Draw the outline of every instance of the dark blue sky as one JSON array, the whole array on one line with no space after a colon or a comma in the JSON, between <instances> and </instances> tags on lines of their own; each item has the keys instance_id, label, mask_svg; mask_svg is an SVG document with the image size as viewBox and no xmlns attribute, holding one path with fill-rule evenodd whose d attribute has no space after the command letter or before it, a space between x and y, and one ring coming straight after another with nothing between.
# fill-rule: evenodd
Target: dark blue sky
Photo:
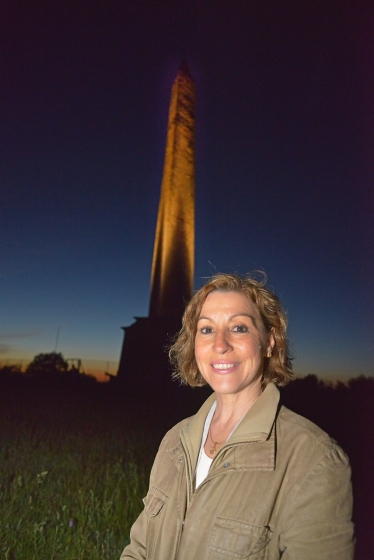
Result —
<instances>
[{"instance_id":1,"label":"dark blue sky","mask_svg":"<svg viewBox=\"0 0 374 560\"><path fill-rule=\"evenodd\" d=\"M373 218L374 78L373 7L363 1L290 1L98 0L94 2L66 1L4 2L0 9L0 81L1 289L0 362L28 361L35 353L54 350L59 326L58 350L66 357L81 357L86 370L116 371L122 340L121 327L148 313L151 260L161 180L170 89L182 57L188 61L197 89L196 233L196 287L216 269L222 271L264 269L288 311L295 372L342 378L373 373Z\"/></svg>"}]
</instances>

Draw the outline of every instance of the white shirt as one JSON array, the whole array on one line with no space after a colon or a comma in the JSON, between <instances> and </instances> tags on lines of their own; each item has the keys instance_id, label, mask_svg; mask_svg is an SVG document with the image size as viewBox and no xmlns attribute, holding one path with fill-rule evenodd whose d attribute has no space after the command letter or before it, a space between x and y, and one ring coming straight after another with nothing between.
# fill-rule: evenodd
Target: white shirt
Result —
<instances>
[{"instance_id":1,"label":"white shirt","mask_svg":"<svg viewBox=\"0 0 374 560\"><path fill-rule=\"evenodd\" d=\"M212 405L210 410L206 418L204 425L203 433L201 443L195 474L195 484L197 489L207 476L214 458L208 457L204 449L205 441L206 441L210 425L213 418L217 403L216 404L216 400ZM229 435L225 443L227 442L244 417L244 415L235 426Z\"/></svg>"},{"instance_id":2,"label":"white shirt","mask_svg":"<svg viewBox=\"0 0 374 560\"><path fill-rule=\"evenodd\" d=\"M204 445L207 438L208 433L209 429L216 407L216 400L212 405L212 406L206 418L203 431L200 449L196 467L195 478L196 490L199 486L205 479L208 474L213 459L207 456L204 450Z\"/></svg>"}]
</instances>

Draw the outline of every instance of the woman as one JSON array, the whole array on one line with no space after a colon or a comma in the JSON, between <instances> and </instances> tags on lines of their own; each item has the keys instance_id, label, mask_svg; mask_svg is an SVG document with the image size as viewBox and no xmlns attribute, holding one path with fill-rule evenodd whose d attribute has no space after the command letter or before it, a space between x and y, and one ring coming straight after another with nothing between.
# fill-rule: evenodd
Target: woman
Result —
<instances>
[{"instance_id":1,"label":"woman","mask_svg":"<svg viewBox=\"0 0 374 560\"><path fill-rule=\"evenodd\" d=\"M182 382L194 386L209 384L214 391L195 416L181 422L168 432L162 442L151 472L149 490L144 502L145 508L131 529L131 540L120 559L175 560L221 560L231 558L246 558L274 560L352 560L353 554L351 512L352 504L349 463L343 451L318 427L279 404L279 392L276 385L286 385L293 378L286 338L286 318L278 299L262 282L234 275L218 274L194 295L184 313L182 329L170 352L171 359Z\"/></svg>"}]
</instances>

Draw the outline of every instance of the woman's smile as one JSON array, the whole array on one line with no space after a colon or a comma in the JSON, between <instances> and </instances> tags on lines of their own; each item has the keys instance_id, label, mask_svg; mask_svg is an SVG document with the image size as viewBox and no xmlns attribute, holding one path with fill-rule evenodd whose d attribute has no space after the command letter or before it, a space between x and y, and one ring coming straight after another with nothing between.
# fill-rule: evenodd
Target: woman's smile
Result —
<instances>
[{"instance_id":1,"label":"woman's smile","mask_svg":"<svg viewBox=\"0 0 374 560\"><path fill-rule=\"evenodd\" d=\"M222 372L226 371L230 371L232 370L240 364L236 363L224 363L216 362L211 364L212 368L216 370L220 370Z\"/></svg>"}]
</instances>

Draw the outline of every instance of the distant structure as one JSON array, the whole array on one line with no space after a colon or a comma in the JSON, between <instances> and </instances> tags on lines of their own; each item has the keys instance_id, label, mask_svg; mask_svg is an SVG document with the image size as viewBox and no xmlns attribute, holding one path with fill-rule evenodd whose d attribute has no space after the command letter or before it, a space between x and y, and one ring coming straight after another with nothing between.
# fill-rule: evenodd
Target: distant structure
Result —
<instances>
[{"instance_id":1,"label":"distant structure","mask_svg":"<svg viewBox=\"0 0 374 560\"><path fill-rule=\"evenodd\" d=\"M192 296L194 267L194 221L195 115L195 86L186 62L183 60L173 85L169 112L165 159L163 173L152 264L150 304L148 317L135 317L136 322L124 328L124 339L117 377L131 394L137 394L158 389L166 390L172 384L170 380L170 370L165 349L170 337L180 329L182 313L186 302Z\"/></svg>"},{"instance_id":2,"label":"distant structure","mask_svg":"<svg viewBox=\"0 0 374 560\"><path fill-rule=\"evenodd\" d=\"M194 229L195 205L194 201L195 179L195 86L185 60L181 65L173 85L169 113L165 161L164 166L153 256L149 316L173 315L183 309L183 302L191 297L193 286L194 262Z\"/></svg>"}]
</instances>

